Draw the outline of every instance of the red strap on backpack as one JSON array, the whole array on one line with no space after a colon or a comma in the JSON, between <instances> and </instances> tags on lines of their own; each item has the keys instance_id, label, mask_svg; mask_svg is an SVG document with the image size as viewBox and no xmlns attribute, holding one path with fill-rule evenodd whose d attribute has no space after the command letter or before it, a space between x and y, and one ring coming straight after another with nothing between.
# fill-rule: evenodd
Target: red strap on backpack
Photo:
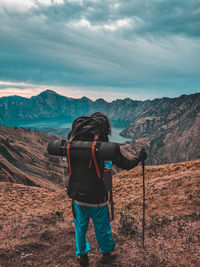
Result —
<instances>
[{"instance_id":1,"label":"red strap on backpack","mask_svg":"<svg viewBox=\"0 0 200 267\"><path fill-rule=\"evenodd\" d=\"M70 149L71 143L73 139L74 138L70 138L68 141L67 146L67 157L69 170L70 176L72 173L71 167L70 154Z\"/></svg>"},{"instance_id":2,"label":"red strap on backpack","mask_svg":"<svg viewBox=\"0 0 200 267\"><path fill-rule=\"evenodd\" d=\"M95 147L99 136L95 136L94 141L92 145L92 156L94 164L96 169L97 175L100 180L101 176L97 161L96 162L95 151ZM91 167L91 161L90 159L89 167Z\"/></svg>"},{"instance_id":3,"label":"red strap on backpack","mask_svg":"<svg viewBox=\"0 0 200 267\"><path fill-rule=\"evenodd\" d=\"M90 159L89 164L89 168L91 168L92 164L92 159Z\"/></svg>"}]
</instances>

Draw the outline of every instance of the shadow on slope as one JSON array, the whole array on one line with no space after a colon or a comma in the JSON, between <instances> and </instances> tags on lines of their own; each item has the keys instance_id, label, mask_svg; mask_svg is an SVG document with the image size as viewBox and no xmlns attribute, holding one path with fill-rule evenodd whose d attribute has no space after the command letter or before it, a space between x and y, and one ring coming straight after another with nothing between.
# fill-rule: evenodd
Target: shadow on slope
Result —
<instances>
[{"instance_id":1,"label":"shadow on slope","mask_svg":"<svg viewBox=\"0 0 200 267\"><path fill-rule=\"evenodd\" d=\"M0 126L0 181L6 181L28 185L43 187L46 187L50 189L55 190L62 186L63 182L63 170L61 162L60 164L61 159L57 157L51 156L47 153L47 145L49 141L57 137L41 133L37 131L33 132L29 130L22 128L12 127L8 127Z\"/></svg>"}]
</instances>

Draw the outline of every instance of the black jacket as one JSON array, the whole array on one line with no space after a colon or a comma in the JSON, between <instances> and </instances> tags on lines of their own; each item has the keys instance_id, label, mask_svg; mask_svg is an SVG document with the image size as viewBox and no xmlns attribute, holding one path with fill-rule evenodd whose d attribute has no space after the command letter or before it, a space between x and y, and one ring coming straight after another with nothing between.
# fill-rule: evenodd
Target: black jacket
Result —
<instances>
[{"instance_id":1,"label":"black jacket","mask_svg":"<svg viewBox=\"0 0 200 267\"><path fill-rule=\"evenodd\" d=\"M95 204L103 202L107 200L107 194L105 186L102 178L100 178L98 178L97 173L95 166L93 162L90 168L90 160L82 158L79 159L71 157L71 168L72 172L69 179L68 192L69 197L75 200L87 203L93 203ZM130 160L123 156L120 150L119 145L117 151L116 149L116 154L112 162L120 168L129 170L129 169L133 168L138 165L139 161L137 157L132 160ZM99 168L102 177L104 168L104 162L102 159L97 161Z\"/></svg>"},{"instance_id":2,"label":"black jacket","mask_svg":"<svg viewBox=\"0 0 200 267\"><path fill-rule=\"evenodd\" d=\"M135 159L130 160L128 159L124 156L122 154L120 150L120 148L118 145L118 151L116 151L115 159L111 162L114 162L112 163L123 169L129 170L137 166L140 161L139 161L138 157L133 158Z\"/></svg>"}]
</instances>

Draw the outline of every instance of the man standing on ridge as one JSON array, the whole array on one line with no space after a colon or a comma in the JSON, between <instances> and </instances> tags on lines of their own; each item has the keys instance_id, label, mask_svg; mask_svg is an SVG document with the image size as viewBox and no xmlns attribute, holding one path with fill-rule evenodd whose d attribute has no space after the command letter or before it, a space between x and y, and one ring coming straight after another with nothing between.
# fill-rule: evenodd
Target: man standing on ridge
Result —
<instances>
[{"instance_id":1,"label":"man standing on ridge","mask_svg":"<svg viewBox=\"0 0 200 267\"><path fill-rule=\"evenodd\" d=\"M111 253L116 249L112 235L109 212L108 199L108 194L102 178L106 162L95 158L95 147L97 140L103 142L109 142L108 135L111 134L111 127L108 119L104 114L97 112L88 117L81 117L75 120L72 125L72 129L68 136L69 147L68 148L68 162L70 174L68 189L68 194L71 199L72 197L72 204L76 238L76 254L79 258L81 266L88 266L89 261L88 254L91 248L86 237L86 233L88 229L89 219L91 218L93 221L96 237L102 256L100 263L107 264L115 257ZM131 160L123 156L120 150L120 146L117 147L112 163L123 169L129 170L137 166L141 162L146 160L147 155L144 149L140 151L139 155ZM92 150L93 152L90 160L82 158L78 160L70 156L70 143L72 140L77 141L92 141L93 143Z\"/></svg>"}]
</instances>

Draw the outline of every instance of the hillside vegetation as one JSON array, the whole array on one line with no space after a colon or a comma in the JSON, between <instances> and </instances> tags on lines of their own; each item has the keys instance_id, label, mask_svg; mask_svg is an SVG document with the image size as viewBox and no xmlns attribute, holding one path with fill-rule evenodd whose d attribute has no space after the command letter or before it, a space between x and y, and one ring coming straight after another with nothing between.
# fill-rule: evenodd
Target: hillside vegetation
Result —
<instances>
[{"instance_id":1,"label":"hillside vegetation","mask_svg":"<svg viewBox=\"0 0 200 267\"><path fill-rule=\"evenodd\" d=\"M0 181L6 181L28 185L51 188L53 190L60 188L63 184L63 169L61 159L62 158L51 156L47 153L47 146L50 140L53 140L57 137L49 135L36 131L32 132L29 130L21 128L0 126Z\"/></svg>"},{"instance_id":2,"label":"hillside vegetation","mask_svg":"<svg viewBox=\"0 0 200 267\"><path fill-rule=\"evenodd\" d=\"M118 257L112 266L186 266L200 266L200 216L199 212L200 200L200 160L157 166L149 166L145 167L146 187L146 222L145 249L143 249L141 236L142 230L142 178L141 165L134 169L116 174L113 179L114 185L113 191L115 204L115 219L112 223L113 234L116 242L116 253ZM75 255L74 232L71 210L71 202L68 198L64 189L60 188L53 191L47 188L42 188L1 181L0 186L0 240L0 266L5 267L16 266L79 266ZM93 227L90 225L88 236L92 249L89 254L91 266L97 266L96 261L100 256L95 239Z\"/></svg>"}]
</instances>

